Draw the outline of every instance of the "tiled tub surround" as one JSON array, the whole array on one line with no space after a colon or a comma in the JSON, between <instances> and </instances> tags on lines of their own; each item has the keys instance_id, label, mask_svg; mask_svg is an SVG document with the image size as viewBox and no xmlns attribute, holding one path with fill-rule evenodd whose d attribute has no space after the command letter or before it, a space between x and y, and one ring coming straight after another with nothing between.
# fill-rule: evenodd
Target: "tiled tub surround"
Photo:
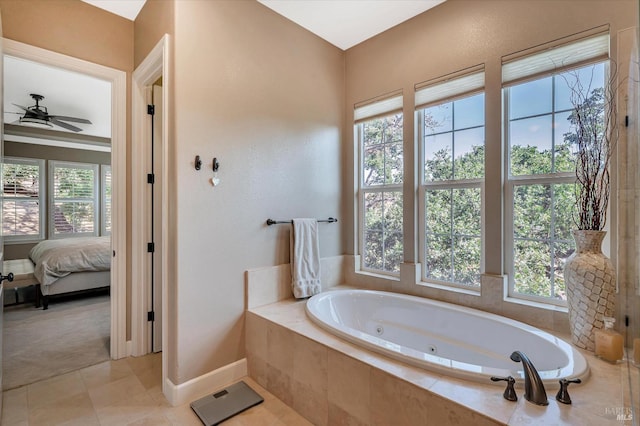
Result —
<instances>
[{"instance_id":1,"label":"tiled tub surround","mask_svg":"<svg viewBox=\"0 0 640 426\"><path fill-rule=\"evenodd\" d=\"M290 264L283 264L273 267L266 267L253 269L246 271L245 275L246 293L246 305L248 309L272 303L293 297L291 286L291 273ZM322 291L343 283L344 281L345 256L335 256L333 257L321 258L320 262L321 272L321 283Z\"/></svg>"},{"instance_id":2,"label":"tiled tub surround","mask_svg":"<svg viewBox=\"0 0 640 426\"><path fill-rule=\"evenodd\" d=\"M254 380L316 425L362 424L383 425L462 424L541 424L610 425L633 424L629 421L617 420L617 413L628 411L630 406L623 388L628 385L628 371L621 365L611 365L583 351L590 365L592 375L582 385L572 385L569 389L573 405L560 404L554 399L556 390L548 389L549 407L536 406L524 400L522 386L517 388L519 399L514 404L502 398L503 386L477 383L444 376L404 364L353 345L319 328L308 319L305 312L305 302L288 299L250 309L246 314L246 348L249 374Z\"/></svg>"}]
</instances>

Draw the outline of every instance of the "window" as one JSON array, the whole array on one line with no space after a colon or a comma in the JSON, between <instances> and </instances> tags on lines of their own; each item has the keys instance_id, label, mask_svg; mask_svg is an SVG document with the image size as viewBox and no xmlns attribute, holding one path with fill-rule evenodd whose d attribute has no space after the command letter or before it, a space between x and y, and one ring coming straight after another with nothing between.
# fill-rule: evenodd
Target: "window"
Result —
<instances>
[{"instance_id":1,"label":"window","mask_svg":"<svg viewBox=\"0 0 640 426\"><path fill-rule=\"evenodd\" d=\"M111 235L111 199L112 195L111 188L111 166L107 165L101 165L101 189L102 201L101 224L101 235Z\"/></svg>"},{"instance_id":2,"label":"window","mask_svg":"<svg viewBox=\"0 0 640 426\"><path fill-rule=\"evenodd\" d=\"M2 232L7 242L14 241L27 241L44 239L44 219L45 215L44 202L44 186L42 176L44 168L44 160L5 157L4 161L2 178L3 192L3 222Z\"/></svg>"},{"instance_id":3,"label":"window","mask_svg":"<svg viewBox=\"0 0 640 426\"><path fill-rule=\"evenodd\" d=\"M355 110L356 123L356 139L359 145L360 159L360 190L359 194L360 214L361 266L363 270L393 274L398 276L403 256L403 197L402 193L403 175L403 131L402 96L397 96L377 103L366 105Z\"/></svg>"},{"instance_id":4,"label":"window","mask_svg":"<svg viewBox=\"0 0 640 426\"><path fill-rule=\"evenodd\" d=\"M572 215L575 205L575 147L574 143L575 95L578 91L595 105L602 103L602 94L606 78L606 63L602 61L602 54L608 52L608 35L601 35L516 60L503 66L503 79L508 78L504 88L505 130L508 151L507 212L507 263L509 278L509 296L564 305L566 300L563 270L565 261L575 249L571 231L575 226ZM527 81L525 71L519 75L510 75L510 70L518 68L527 70L536 77ZM573 64L563 58L571 58L574 51L580 53L580 61ZM543 57L556 58L551 62L557 66L542 67L550 62ZM584 53L584 45L593 47L591 55ZM591 64L583 65L589 57Z\"/></svg>"},{"instance_id":5,"label":"window","mask_svg":"<svg viewBox=\"0 0 640 426\"><path fill-rule=\"evenodd\" d=\"M93 164L75 163L56 161L51 161L49 169L49 183L52 196L50 200L50 238L55 238L86 235L97 235L98 227L97 215L99 211L98 184L98 165Z\"/></svg>"},{"instance_id":6,"label":"window","mask_svg":"<svg viewBox=\"0 0 640 426\"><path fill-rule=\"evenodd\" d=\"M485 154L484 143L484 93L478 93L484 86L484 72L480 66L424 85L417 89L416 96L422 170L420 201L422 210L420 228L420 250L423 266L423 280L468 288L472 287L479 288L482 263L482 209Z\"/></svg>"}]
</instances>

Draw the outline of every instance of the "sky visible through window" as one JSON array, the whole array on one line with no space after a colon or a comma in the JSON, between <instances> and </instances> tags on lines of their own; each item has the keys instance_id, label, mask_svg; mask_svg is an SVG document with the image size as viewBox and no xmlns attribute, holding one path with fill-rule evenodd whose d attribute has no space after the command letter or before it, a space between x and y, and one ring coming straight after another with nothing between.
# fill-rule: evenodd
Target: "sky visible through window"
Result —
<instances>
[{"instance_id":1,"label":"sky visible through window","mask_svg":"<svg viewBox=\"0 0 640 426\"><path fill-rule=\"evenodd\" d=\"M473 147L484 141L484 128L479 126L484 126L484 96L473 96L455 101L455 115L456 113L455 125L453 125L452 104L453 103L449 102L429 108L425 110L425 116L433 119L429 122L433 123L428 133L433 134L429 139L425 147L427 159L429 158L436 152L451 145L451 131L458 131L456 135L455 153L456 157L460 157L469 154L473 151ZM466 128L467 130L459 131Z\"/></svg>"},{"instance_id":2,"label":"sky visible through window","mask_svg":"<svg viewBox=\"0 0 640 426\"><path fill-rule=\"evenodd\" d=\"M509 90L510 103L509 108L510 131L509 140L521 146L535 146L540 151L548 151L552 149L552 141L561 142L565 139L563 135L572 130L568 119L573 108L571 101L571 85L578 81L582 89L591 93L595 88L603 87L605 78L605 68L603 63L583 68L513 86ZM555 78L555 88L552 82Z\"/></svg>"},{"instance_id":3,"label":"sky visible through window","mask_svg":"<svg viewBox=\"0 0 640 426\"><path fill-rule=\"evenodd\" d=\"M536 146L539 151L552 150L552 139L558 142L563 140L563 135L571 131L571 126L568 119L573 107L570 100L571 90L567 82L579 81L582 87L592 92L595 88L604 86L605 70L604 63L579 69L517 85L510 88L510 99L526 99L526 102L512 102L510 106L509 119L512 123L510 127L510 140L515 141L522 146ZM484 119L483 97L472 96L456 102L456 120L453 130L451 102L426 109L433 119L434 125L432 129L433 136L425 148L427 157L450 144L449 135L441 133L483 125ZM461 131L456 137L456 157L471 153L473 146L484 139L484 127ZM552 82L555 77L555 89Z\"/></svg>"}]
</instances>

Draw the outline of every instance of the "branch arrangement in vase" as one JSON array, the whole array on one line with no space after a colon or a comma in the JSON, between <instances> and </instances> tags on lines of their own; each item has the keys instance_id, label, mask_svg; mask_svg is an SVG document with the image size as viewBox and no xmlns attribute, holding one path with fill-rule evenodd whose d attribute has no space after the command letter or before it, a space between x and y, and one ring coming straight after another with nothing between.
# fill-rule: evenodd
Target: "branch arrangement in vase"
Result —
<instances>
[{"instance_id":1,"label":"branch arrangement in vase","mask_svg":"<svg viewBox=\"0 0 640 426\"><path fill-rule=\"evenodd\" d=\"M577 73L568 73L565 79L570 92L570 99L573 110L569 118L573 131L564 135L565 139L576 148L576 164L575 170L576 178L576 210L574 214L574 221L579 230L602 230L606 223L610 191L610 160L618 138L618 132L616 108L616 98L617 88L615 84L617 76L615 63L610 60L609 75L604 87L592 88L593 74L590 79L581 79Z\"/></svg>"}]
</instances>

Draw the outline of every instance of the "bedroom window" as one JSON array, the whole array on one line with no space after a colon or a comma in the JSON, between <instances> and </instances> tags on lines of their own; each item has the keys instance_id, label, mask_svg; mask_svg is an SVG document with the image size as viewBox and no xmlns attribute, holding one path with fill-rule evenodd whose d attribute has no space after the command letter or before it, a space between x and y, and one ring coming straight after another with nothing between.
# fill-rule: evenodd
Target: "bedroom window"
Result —
<instances>
[{"instance_id":1,"label":"bedroom window","mask_svg":"<svg viewBox=\"0 0 640 426\"><path fill-rule=\"evenodd\" d=\"M101 207L102 205L101 216L101 235L111 235L111 195L112 197L111 188L111 165L101 165L101 192L102 200Z\"/></svg>"},{"instance_id":2,"label":"bedroom window","mask_svg":"<svg viewBox=\"0 0 640 426\"><path fill-rule=\"evenodd\" d=\"M465 288L479 289L482 266L482 211L485 161L484 66L478 66L417 85L415 98L421 158L420 225L420 252L423 265L423 281Z\"/></svg>"},{"instance_id":3,"label":"bedroom window","mask_svg":"<svg viewBox=\"0 0 640 426\"><path fill-rule=\"evenodd\" d=\"M2 232L6 242L40 240L44 238L44 219L45 215L44 202L45 198L44 183L42 176L44 168L44 160L21 158L5 157L3 167L2 179L3 191L3 223Z\"/></svg>"},{"instance_id":4,"label":"bedroom window","mask_svg":"<svg viewBox=\"0 0 640 426\"><path fill-rule=\"evenodd\" d=\"M509 296L559 305L566 305L566 298L563 271L565 261L575 250L571 231L574 227L572 213L575 203L574 184L575 180L574 107L571 101L572 90L584 90L590 102L597 106L606 81L609 34L599 34L515 59L503 61L503 99L505 114L504 131L508 156L506 194L506 258L509 280Z\"/></svg>"},{"instance_id":5,"label":"bedroom window","mask_svg":"<svg viewBox=\"0 0 640 426\"><path fill-rule=\"evenodd\" d=\"M358 143L360 156L359 191L359 217L361 266L362 270L398 275L403 257L403 129L402 96L397 96L356 107L354 112L355 122L355 139Z\"/></svg>"},{"instance_id":6,"label":"bedroom window","mask_svg":"<svg viewBox=\"0 0 640 426\"><path fill-rule=\"evenodd\" d=\"M99 192L98 187L98 165L94 164L76 163L57 161L49 161L49 182L51 195L50 200L50 238L98 235Z\"/></svg>"}]
</instances>

